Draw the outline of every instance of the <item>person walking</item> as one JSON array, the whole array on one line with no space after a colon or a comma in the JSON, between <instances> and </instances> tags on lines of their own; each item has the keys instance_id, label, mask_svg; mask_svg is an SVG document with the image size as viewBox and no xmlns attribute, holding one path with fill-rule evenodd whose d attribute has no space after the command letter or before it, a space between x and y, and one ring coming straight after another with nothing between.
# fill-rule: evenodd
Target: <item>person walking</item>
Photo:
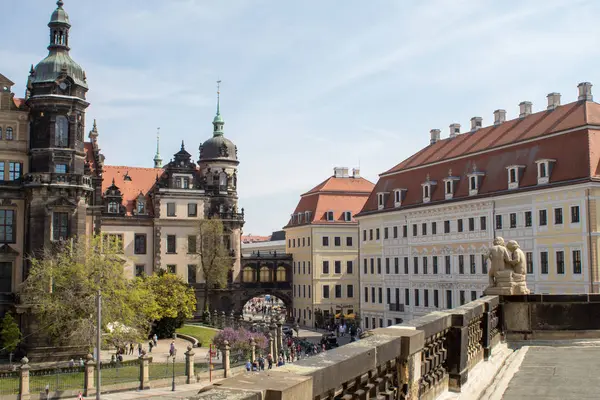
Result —
<instances>
[{"instance_id":1,"label":"person walking","mask_svg":"<svg viewBox=\"0 0 600 400\"><path fill-rule=\"evenodd\" d=\"M156 333L153 336L154 346L156 347L158 344L158 337Z\"/></svg>"},{"instance_id":2,"label":"person walking","mask_svg":"<svg viewBox=\"0 0 600 400\"><path fill-rule=\"evenodd\" d=\"M269 370L272 369L273 365L273 358L271 354L269 353L267 357L268 367Z\"/></svg>"},{"instance_id":3,"label":"person walking","mask_svg":"<svg viewBox=\"0 0 600 400\"><path fill-rule=\"evenodd\" d=\"M151 339L148 343L149 349L149 353L151 353L154 346L154 343Z\"/></svg>"},{"instance_id":4,"label":"person walking","mask_svg":"<svg viewBox=\"0 0 600 400\"><path fill-rule=\"evenodd\" d=\"M133 355L134 349L134 344L132 343L130 343L129 350L129 355Z\"/></svg>"},{"instance_id":5,"label":"person walking","mask_svg":"<svg viewBox=\"0 0 600 400\"><path fill-rule=\"evenodd\" d=\"M142 345L140 342L138 345L138 355L141 356L142 354Z\"/></svg>"},{"instance_id":6,"label":"person walking","mask_svg":"<svg viewBox=\"0 0 600 400\"><path fill-rule=\"evenodd\" d=\"M264 359L261 354L258 360L259 366L260 371L264 371L265 367L265 363Z\"/></svg>"},{"instance_id":7,"label":"person walking","mask_svg":"<svg viewBox=\"0 0 600 400\"><path fill-rule=\"evenodd\" d=\"M175 353L175 341L173 340L170 345L169 354L171 356L173 356Z\"/></svg>"}]
</instances>

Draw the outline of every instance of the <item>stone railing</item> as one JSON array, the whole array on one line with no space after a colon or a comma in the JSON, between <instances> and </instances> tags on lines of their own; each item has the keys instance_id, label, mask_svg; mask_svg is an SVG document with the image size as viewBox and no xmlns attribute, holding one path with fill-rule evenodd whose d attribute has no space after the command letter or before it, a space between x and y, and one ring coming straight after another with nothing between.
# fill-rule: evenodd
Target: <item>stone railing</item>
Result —
<instances>
[{"instance_id":1,"label":"stone railing","mask_svg":"<svg viewBox=\"0 0 600 400\"><path fill-rule=\"evenodd\" d=\"M31 173L26 175L23 179L24 184L28 186L45 185L53 184L78 186L90 189L92 189L92 179L88 176L79 174L59 173Z\"/></svg>"}]
</instances>

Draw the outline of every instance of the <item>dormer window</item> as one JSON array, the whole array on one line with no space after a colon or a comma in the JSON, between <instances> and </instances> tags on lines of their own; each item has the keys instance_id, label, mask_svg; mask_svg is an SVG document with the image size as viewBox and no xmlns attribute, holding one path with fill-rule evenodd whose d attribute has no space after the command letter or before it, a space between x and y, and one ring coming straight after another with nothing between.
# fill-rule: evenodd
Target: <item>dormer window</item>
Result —
<instances>
[{"instance_id":1,"label":"dormer window","mask_svg":"<svg viewBox=\"0 0 600 400\"><path fill-rule=\"evenodd\" d=\"M119 212L119 205L118 203L114 201L110 201L108 204L108 213L115 213L115 214Z\"/></svg>"},{"instance_id":2,"label":"dormer window","mask_svg":"<svg viewBox=\"0 0 600 400\"><path fill-rule=\"evenodd\" d=\"M523 165L512 165L507 167L508 177L508 189L515 189L519 187L519 183L521 175L522 175L522 170L526 167Z\"/></svg>"},{"instance_id":3,"label":"dormer window","mask_svg":"<svg viewBox=\"0 0 600 400\"><path fill-rule=\"evenodd\" d=\"M395 189L394 192L394 207L401 207L403 199L404 199L407 189L401 188L399 189Z\"/></svg>"},{"instance_id":4,"label":"dormer window","mask_svg":"<svg viewBox=\"0 0 600 400\"><path fill-rule=\"evenodd\" d=\"M552 168L556 160L552 159L540 159L535 161L537 165L538 179L537 177L538 184L548 184L551 173Z\"/></svg>"},{"instance_id":5,"label":"dormer window","mask_svg":"<svg viewBox=\"0 0 600 400\"><path fill-rule=\"evenodd\" d=\"M291 224L295 224L296 222L296 214L291 214Z\"/></svg>"},{"instance_id":6,"label":"dormer window","mask_svg":"<svg viewBox=\"0 0 600 400\"><path fill-rule=\"evenodd\" d=\"M190 184L192 181L192 177L190 176L175 175L173 178L174 186L175 188L180 189L188 189L190 188Z\"/></svg>"},{"instance_id":7,"label":"dormer window","mask_svg":"<svg viewBox=\"0 0 600 400\"><path fill-rule=\"evenodd\" d=\"M308 223L311 221L311 212L309 211L305 211L304 214L305 222Z\"/></svg>"},{"instance_id":8,"label":"dormer window","mask_svg":"<svg viewBox=\"0 0 600 400\"><path fill-rule=\"evenodd\" d=\"M455 182L460 180L460 178L452 175L452 171L451 168L448 172L448 178L447 176L444 180L445 200L452 199L456 188L455 187Z\"/></svg>"},{"instance_id":9,"label":"dormer window","mask_svg":"<svg viewBox=\"0 0 600 400\"><path fill-rule=\"evenodd\" d=\"M145 206L144 202L138 201L137 204L137 214L144 214L145 212Z\"/></svg>"},{"instance_id":10,"label":"dormer window","mask_svg":"<svg viewBox=\"0 0 600 400\"><path fill-rule=\"evenodd\" d=\"M423 203L426 203L430 202L433 187L438 183L435 181L430 180L430 178L429 174L428 174L424 183L422 183L423 197Z\"/></svg>"},{"instance_id":11,"label":"dormer window","mask_svg":"<svg viewBox=\"0 0 600 400\"><path fill-rule=\"evenodd\" d=\"M377 194L378 210L380 210L384 208L385 204L385 194L387 193L381 192Z\"/></svg>"},{"instance_id":12,"label":"dormer window","mask_svg":"<svg viewBox=\"0 0 600 400\"><path fill-rule=\"evenodd\" d=\"M329 221L334 221L334 215L333 211L327 211L326 214L326 220Z\"/></svg>"},{"instance_id":13,"label":"dormer window","mask_svg":"<svg viewBox=\"0 0 600 400\"><path fill-rule=\"evenodd\" d=\"M469 194L470 196L477 195L479 192L483 177L484 177L485 173L477 170L477 166L473 163L472 171L471 173L467 175L469 180Z\"/></svg>"},{"instance_id":14,"label":"dormer window","mask_svg":"<svg viewBox=\"0 0 600 400\"><path fill-rule=\"evenodd\" d=\"M346 211L343 213L344 219L344 221L349 222L353 221L352 220L352 213L350 211Z\"/></svg>"},{"instance_id":15,"label":"dormer window","mask_svg":"<svg viewBox=\"0 0 600 400\"><path fill-rule=\"evenodd\" d=\"M303 213L299 213L297 214L298 224L301 224L302 223L302 219Z\"/></svg>"}]
</instances>

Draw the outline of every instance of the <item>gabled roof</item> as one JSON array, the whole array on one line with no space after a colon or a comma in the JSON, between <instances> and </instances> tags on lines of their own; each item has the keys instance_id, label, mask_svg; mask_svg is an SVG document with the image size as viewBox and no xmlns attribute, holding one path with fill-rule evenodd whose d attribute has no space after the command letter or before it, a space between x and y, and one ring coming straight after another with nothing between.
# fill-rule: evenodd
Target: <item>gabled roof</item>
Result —
<instances>
[{"instance_id":1,"label":"gabled roof","mask_svg":"<svg viewBox=\"0 0 600 400\"><path fill-rule=\"evenodd\" d=\"M364 178L344 177L339 177L331 176L309 191L301 195L301 198L293 214L310 212L310 220L306 221L304 216L300 224L290 218L285 228L309 224L347 224L356 222L352 217L352 221L345 221L343 213L349 211L353 215L360 211L372 190L375 185ZM328 221L325 214L331 210L333 213L333 221Z\"/></svg>"},{"instance_id":2,"label":"gabled roof","mask_svg":"<svg viewBox=\"0 0 600 400\"><path fill-rule=\"evenodd\" d=\"M147 211L151 214L150 200L149 193L155 184L157 175L160 177L163 173L163 169L134 167L124 166L105 166L103 168L103 174L102 193L105 193L108 188L112 185L114 178L114 183L120 190L123 196L123 204L126 208L126 215L132 215L135 208L135 203L140 193L146 198Z\"/></svg>"},{"instance_id":3,"label":"gabled roof","mask_svg":"<svg viewBox=\"0 0 600 400\"><path fill-rule=\"evenodd\" d=\"M585 125L600 126L600 105L589 101L577 101L552 110L539 112L493 126L485 127L473 132L468 132L431 144L382 174L371 195L360 213L385 212L470 198L467 177L475 169L483 174L477 196L488 196L522 190L538 189L536 159L556 159L551 171L550 184L562 184L589 179L600 171L600 131L589 129ZM512 165L524 166L520 176L518 189L509 190L507 168ZM445 200L444 179L451 173L461 179L454 181L453 200ZM423 203L422 185L428 176L439 184L432 188L430 203ZM400 208L395 208L393 190L407 188ZM377 193L387 193L383 210L378 210Z\"/></svg>"}]
</instances>

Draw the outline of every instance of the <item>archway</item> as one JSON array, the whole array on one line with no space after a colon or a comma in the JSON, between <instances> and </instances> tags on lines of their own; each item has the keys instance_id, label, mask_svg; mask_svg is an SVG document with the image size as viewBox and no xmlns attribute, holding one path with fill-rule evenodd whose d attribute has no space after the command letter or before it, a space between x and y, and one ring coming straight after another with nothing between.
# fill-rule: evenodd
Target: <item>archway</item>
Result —
<instances>
[{"instance_id":1,"label":"archway","mask_svg":"<svg viewBox=\"0 0 600 400\"><path fill-rule=\"evenodd\" d=\"M258 322L263 321L271 321L280 318L285 321L289 320L292 310L292 303L290 298L285 293L275 292L263 293L257 292L242 299L241 306L242 315L246 321L254 321Z\"/></svg>"}]
</instances>

